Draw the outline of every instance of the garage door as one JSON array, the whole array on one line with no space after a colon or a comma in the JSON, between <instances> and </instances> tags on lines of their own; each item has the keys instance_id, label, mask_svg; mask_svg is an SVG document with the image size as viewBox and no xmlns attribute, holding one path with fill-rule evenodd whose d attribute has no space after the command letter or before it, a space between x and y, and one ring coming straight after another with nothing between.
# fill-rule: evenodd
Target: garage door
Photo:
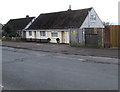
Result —
<instances>
[{"instance_id":1,"label":"garage door","mask_svg":"<svg viewBox=\"0 0 120 92\"><path fill-rule=\"evenodd\" d=\"M86 34L85 37L85 45L87 46L94 47L98 47L98 35L96 34Z\"/></svg>"}]
</instances>

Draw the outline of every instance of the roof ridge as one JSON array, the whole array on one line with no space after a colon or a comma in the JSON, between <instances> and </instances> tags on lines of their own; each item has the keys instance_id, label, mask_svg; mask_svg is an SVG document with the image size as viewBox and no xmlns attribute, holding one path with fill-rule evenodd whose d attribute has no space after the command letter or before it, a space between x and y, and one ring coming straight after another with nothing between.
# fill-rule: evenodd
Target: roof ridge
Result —
<instances>
[{"instance_id":1,"label":"roof ridge","mask_svg":"<svg viewBox=\"0 0 120 92\"><path fill-rule=\"evenodd\" d=\"M6 26L7 25L11 25L14 29L15 30L21 30L25 28L35 17L28 17L24 18L21 18L11 19L4 25Z\"/></svg>"},{"instance_id":2,"label":"roof ridge","mask_svg":"<svg viewBox=\"0 0 120 92\"><path fill-rule=\"evenodd\" d=\"M88 10L89 11L93 8L83 8L85 9L71 10L67 11L63 11L48 13L40 14L28 29L61 29L76 28L80 28L80 27L86 18L88 14Z\"/></svg>"},{"instance_id":3,"label":"roof ridge","mask_svg":"<svg viewBox=\"0 0 120 92\"><path fill-rule=\"evenodd\" d=\"M11 20L18 20L25 19L32 18L36 18L34 17L26 17L28 18L24 17L26 18L22 18L10 19Z\"/></svg>"},{"instance_id":4,"label":"roof ridge","mask_svg":"<svg viewBox=\"0 0 120 92\"><path fill-rule=\"evenodd\" d=\"M55 12L43 13L39 14L42 15L50 14L59 13L68 12L68 10L65 11L61 11ZM73 12L74 11L80 11L90 9L90 10L94 7L89 7L91 8L86 8L74 10L69 10L69 11Z\"/></svg>"}]
</instances>

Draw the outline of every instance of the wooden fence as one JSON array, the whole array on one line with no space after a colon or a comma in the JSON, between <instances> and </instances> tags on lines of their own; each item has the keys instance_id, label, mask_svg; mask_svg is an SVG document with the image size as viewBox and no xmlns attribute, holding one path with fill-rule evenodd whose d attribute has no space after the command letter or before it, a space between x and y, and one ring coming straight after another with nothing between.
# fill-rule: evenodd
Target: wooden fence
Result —
<instances>
[{"instance_id":1,"label":"wooden fence","mask_svg":"<svg viewBox=\"0 0 120 92\"><path fill-rule=\"evenodd\" d=\"M110 27L109 25L110 33L110 46L113 47L120 47L120 25L111 25Z\"/></svg>"},{"instance_id":2,"label":"wooden fence","mask_svg":"<svg viewBox=\"0 0 120 92\"><path fill-rule=\"evenodd\" d=\"M104 39L103 37L104 41L104 46L105 48L109 48L110 46L110 26L105 26L104 33Z\"/></svg>"}]
</instances>

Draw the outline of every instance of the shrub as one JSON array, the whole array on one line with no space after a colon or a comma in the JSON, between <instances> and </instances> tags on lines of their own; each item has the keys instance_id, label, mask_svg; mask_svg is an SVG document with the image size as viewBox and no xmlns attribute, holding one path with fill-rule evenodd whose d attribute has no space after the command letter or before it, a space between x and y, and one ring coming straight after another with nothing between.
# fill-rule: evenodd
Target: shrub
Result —
<instances>
[{"instance_id":1,"label":"shrub","mask_svg":"<svg viewBox=\"0 0 120 92\"><path fill-rule=\"evenodd\" d=\"M57 43L60 43L60 39L58 38L56 39Z\"/></svg>"},{"instance_id":2,"label":"shrub","mask_svg":"<svg viewBox=\"0 0 120 92\"><path fill-rule=\"evenodd\" d=\"M49 42L52 40L49 38L46 40Z\"/></svg>"}]
</instances>

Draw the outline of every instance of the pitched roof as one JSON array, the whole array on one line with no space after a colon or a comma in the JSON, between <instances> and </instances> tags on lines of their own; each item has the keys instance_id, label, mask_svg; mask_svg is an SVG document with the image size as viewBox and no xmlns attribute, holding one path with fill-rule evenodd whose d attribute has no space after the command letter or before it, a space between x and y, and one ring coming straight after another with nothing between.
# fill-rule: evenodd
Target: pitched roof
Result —
<instances>
[{"instance_id":1,"label":"pitched roof","mask_svg":"<svg viewBox=\"0 0 120 92\"><path fill-rule=\"evenodd\" d=\"M33 23L28 29L60 29L75 28L79 28L81 26L88 14L88 10L89 11L93 8L86 8L88 9L75 10L71 10L59 12L49 13L39 15L35 21Z\"/></svg>"},{"instance_id":2,"label":"pitched roof","mask_svg":"<svg viewBox=\"0 0 120 92\"><path fill-rule=\"evenodd\" d=\"M0 22L0 30L1 30L3 26Z\"/></svg>"},{"instance_id":3,"label":"pitched roof","mask_svg":"<svg viewBox=\"0 0 120 92\"><path fill-rule=\"evenodd\" d=\"M11 25L12 26L14 30L21 30L25 28L30 22L30 20L31 22L33 18L36 18L34 17L26 17L26 18L12 19L11 19L4 25L6 26L7 25Z\"/></svg>"},{"instance_id":4,"label":"pitched roof","mask_svg":"<svg viewBox=\"0 0 120 92\"><path fill-rule=\"evenodd\" d=\"M0 26L2 26L4 25L0 23Z\"/></svg>"}]
</instances>

